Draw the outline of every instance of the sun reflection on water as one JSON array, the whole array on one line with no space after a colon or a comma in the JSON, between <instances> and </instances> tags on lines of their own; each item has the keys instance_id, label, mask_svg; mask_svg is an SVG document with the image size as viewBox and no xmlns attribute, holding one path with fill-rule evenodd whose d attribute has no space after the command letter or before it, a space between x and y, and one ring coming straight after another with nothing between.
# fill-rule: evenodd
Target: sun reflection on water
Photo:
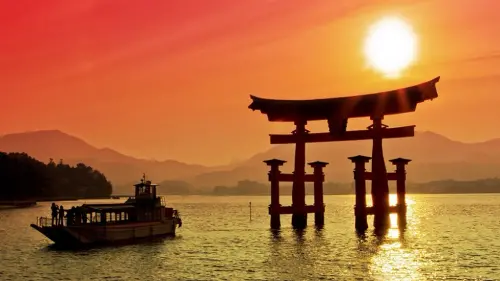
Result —
<instances>
[{"instance_id":1,"label":"sun reflection on water","mask_svg":"<svg viewBox=\"0 0 500 281\"><path fill-rule=\"evenodd\" d=\"M397 194L389 194L389 202L391 206L393 206L397 204ZM406 203L406 205L414 205L415 203L415 201L411 197L407 195L405 199ZM372 205L372 196L369 194L367 194L366 197L366 201L368 205Z\"/></svg>"},{"instance_id":2,"label":"sun reflection on water","mask_svg":"<svg viewBox=\"0 0 500 281\"><path fill-rule=\"evenodd\" d=\"M248 197L174 197L171 202L173 206L183 211L186 220L176 237L160 242L89 250L84 252L58 251L47 248L49 241L27 227L42 212L50 212L50 202L40 204L36 207L0 211L0 237L2 266L0 272L0 280L52 280L57 272L57 280L81 280L83 271L87 280L312 280L499 280L500 266L498 262L500 243L498 237L500 230L500 195L469 195L408 195L407 200L407 228L399 231L397 216L391 216L391 227L378 236L373 235L373 216L369 216L369 229L362 235L355 232L353 209L354 196L334 196L327 198L324 229L318 231L313 227L314 217L310 215L307 229L303 233L292 231L290 215L281 217L282 228L278 231L269 231L268 197L252 197L253 219L248 221ZM63 202L65 206L73 203Z\"/></svg>"},{"instance_id":3,"label":"sun reflection on water","mask_svg":"<svg viewBox=\"0 0 500 281\"><path fill-rule=\"evenodd\" d=\"M398 215L396 214L390 214L390 227L388 230L387 234L387 238L392 239L397 239L400 235L400 230L398 224Z\"/></svg>"},{"instance_id":4,"label":"sun reflection on water","mask_svg":"<svg viewBox=\"0 0 500 281\"><path fill-rule=\"evenodd\" d=\"M369 274L376 280L420 280L425 279L420 273L420 269L421 265L418 258L418 250L405 247L404 228L398 225L398 214L390 214L390 227L384 235L379 236L374 235L373 239L368 243L372 243L375 250L371 251L372 255L369 261ZM397 201L397 194L390 194L390 205L396 205ZM411 207L415 202L407 197L406 202L410 211ZM411 220L411 212L408 212L407 219Z\"/></svg>"}]
</instances>

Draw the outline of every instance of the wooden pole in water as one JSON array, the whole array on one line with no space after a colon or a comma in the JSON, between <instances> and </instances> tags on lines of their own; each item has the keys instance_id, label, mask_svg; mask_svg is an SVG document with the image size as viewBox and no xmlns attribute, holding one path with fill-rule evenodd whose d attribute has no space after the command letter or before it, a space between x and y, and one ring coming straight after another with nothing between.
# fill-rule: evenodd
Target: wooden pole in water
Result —
<instances>
[{"instance_id":1,"label":"wooden pole in water","mask_svg":"<svg viewBox=\"0 0 500 281\"><path fill-rule=\"evenodd\" d=\"M407 209L405 195L406 197L406 171L405 166L412 160L401 158L397 158L389 161L396 166L397 188L397 200L398 224L399 227L406 227L406 213Z\"/></svg>"},{"instance_id":2,"label":"wooden pole in water","mask_svg":"<svg viewBox=\"0 0 500 281\"><path fill-rule=\"evenodd\" d=\"M323 169L329 163L319 161L308 163L314 170L314 196L315 218L315 226L324 226L324 215L325 207L323 197L323 188L324 176Z\"/></svg>"},{"instance_id":3,"label":"wooden pole in water","mask_svg":"<svg viewBox=\"0 0 500 281\"><path fill-rule=\"evenodd\" d=\"M249 202L249 206L250 216L250 221L252 221L252 211L251 202Z\"/></svg>"},{"instance_id":4,"label":"wooden pole in water","mask_svg":"<svg viewBox=\"0 0 500 281\"><path fill-rule=\"evenodd\" d=\"M366 163L372 158L368 157L359 155L358 156L350 157L349 158L355 165L354 173L355 187L355 205L354 209L355 217L355 228L357 231L364 232L368 227L367 219L366 202L366 188L365 167Z\"/></svg>"},{"instance_id":5,"label":"wooden pole in water","mask_svg":"<svg viewBox=\"0 0 500 281\"><path fill-rule=\"evenodd\" d=\"M271 160L262 161L271 167L268 173L268 179L271 184L271 203L269 206L269 213L271 217L270 224L271 229L280 229L280 222L281 206L279 202L279 185L280 181L279 177L281 173L279 167L283 165L286 161L281 160L277 159L269 159Z\"/></svg>"},{"instance_id":6,"label":"wooden pole in water","mask_svg":"<svg viewBox=\"0 0 500 281\"><path fill-rule=\"evenodd\" d=\"M308 123L303 120L299 121L295 121L296 129L293 134L296 138L295 145L295 154L293 178L292 193L292 227L296 229L304 229L307 225L307 213L305 210L305 152L306 145L305 138L307 136L308 132L304 126Z\"/></svg>"}]
</instances>

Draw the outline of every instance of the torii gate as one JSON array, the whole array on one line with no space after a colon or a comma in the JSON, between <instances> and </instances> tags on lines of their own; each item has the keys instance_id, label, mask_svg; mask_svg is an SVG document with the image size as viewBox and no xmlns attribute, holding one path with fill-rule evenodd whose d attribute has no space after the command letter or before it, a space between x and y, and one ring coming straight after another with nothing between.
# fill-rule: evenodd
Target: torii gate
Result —
<instances>
[{"instance_id":1,"label":"torii gate","mask_svg":"<svg viewBox=\"0 0 500 281\"><path fill-rule=\"evenodd\" d=\"M272 188L272 200L269 210L271 217L271 228L280 227L279 214L292 213L292 224L294 228L304 228L307 224L307 213L316 213L317 224L321 224L324 211L322 188L314 188L322 193L314 196L322 203L311 206L305 206L305 181L323 182L321 169L326 163L318 162L315 169L315 176L305 174L305 143L363 140L373 140L372 157L372 172L365 175L362 182L358 178L356 186L356 197L361 196L359 190L364 190L364 179L372 180L372 191L373 207L368 209L364 206L355 206L363 212L355 211L357 222L355 226L359 229L366 228L366 214L371 212L374 216L374 227L380 227L387 226L390 209L389 202L388 174L386 170L382 145L382 139L414 136L414 126L409 126L390 128L382 123L383 117L388 115L414 112L418 103L433 99L438 96L435 84L439 81L440 76L429 81L409 87L385 92L347 97L307 100L283 100L267 99L251 96L252 102L248 107L253 110L258 110L267 115L269 122L293 122L297 128L290 134L284 135L270 135L270 144L296 144L295 153L294 173L280 175L279 166L286 162L276 159L265 162L271 166L270 177ZM278 195L279 181L293 181L292 206L285 207L280 205ZM374 123L366 130L346 131L348 118L369 117ZM311 133L306 129L307 121L328 120L329 132L325 133ZM364 163L369 161L365 158L352 158L362 164L364 174ZM364 215L364 223L357 220ZM365 202L359 198L356 202Z\"/></svg>"}]
</instances>

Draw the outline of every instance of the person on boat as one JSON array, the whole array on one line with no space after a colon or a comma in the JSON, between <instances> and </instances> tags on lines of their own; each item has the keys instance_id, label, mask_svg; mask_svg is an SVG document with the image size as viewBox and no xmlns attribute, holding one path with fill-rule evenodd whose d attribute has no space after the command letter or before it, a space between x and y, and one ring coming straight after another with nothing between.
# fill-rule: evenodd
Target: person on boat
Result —
<instances>
[{"instance_id":1,"label":"person on boat","mask_svg":"<svg viewBox=\"0 0 500 281\"><path fill-rule=\"evenodd\" d=\"M87 214L86 212L82 210L82 220L83 224L86 224L88 220Z\"/></svg>"},{"instance_id":2,"label":"person on boat","mask_svg":"<svg viewBox=\"0 0 500 281\"><path fill-rule=\"evenodd\" d=\"M67 226L73 225L75 216L75 207L73 207L67 211Z\"/></svg>"},{"instance_id":3,"label":"person on boat","mask_svg":"<svg viewBox=\"0 0 500 281\"><path fill-rule=\"evenodd\" d=\"M52 225L55 225L57 223L58 207L54 202L53 202L51 206L52 216Z\"/></svg>"},{"instance_id":4,"label":"person on boat","mask_svg":"<svg viewBox=\"0 0 500 281\"><path fill-rule=\"evenodd\" d=\"M82 216L81 207L75 207L75 224L81 224L82 220Z\"/></svg>"},{"instance_id":5,"label":"person on boat","mask_svg":"<svg viewBox=\"0 0 500 281\"><path fill-rule=\"evenodd\" d=\"M59 208L59 218L58 225L63 225L64 212L64 208L62 204Z\"/></svg>"}]
</instances>

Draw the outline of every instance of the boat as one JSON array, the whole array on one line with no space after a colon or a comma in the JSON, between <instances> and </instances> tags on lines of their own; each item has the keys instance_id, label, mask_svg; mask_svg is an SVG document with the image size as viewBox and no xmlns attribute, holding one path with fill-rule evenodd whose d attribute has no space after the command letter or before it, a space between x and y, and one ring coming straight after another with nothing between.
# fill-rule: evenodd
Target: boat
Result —
<instances>
[{"instance_id":1,"label":"boat","mask_svg":"<svg viewBox=\"0 0 500 281\"><path fill-rule=\"evenodd\" d=\"M44 217L37 218L37 222L30 226L54 242L55 246L74 248L101 245L128 244L160 237L175 236L177 227L182 227L182 221L178 211L166 205L165 197L156 195L156 184L152 184L144 175L140 182L134 185L135 189L135 196L127 199L124 203L106 204L86 204L63 211L65 215L60 220Z\"/></svg>"}]
</instances>

